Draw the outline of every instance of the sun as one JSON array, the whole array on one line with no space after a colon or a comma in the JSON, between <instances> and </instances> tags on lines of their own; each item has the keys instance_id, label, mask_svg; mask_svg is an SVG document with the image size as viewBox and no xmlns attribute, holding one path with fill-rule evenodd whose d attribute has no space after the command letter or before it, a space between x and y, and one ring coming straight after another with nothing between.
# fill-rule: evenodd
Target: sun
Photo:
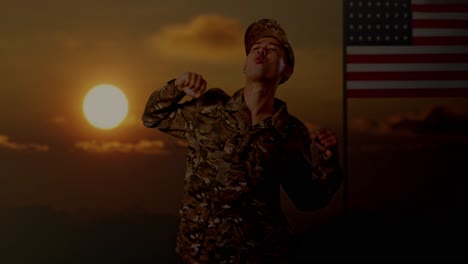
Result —
<instances>
[{"instance_id":1,"label":"sun","mask_svg":"<svg viewBox=\"0 0 468 264\"><path fill-rule=\"evenodd\" d=\"M126 95L118 88L112 85L106 84L94 86L86 95L83 102L83 113L90 124L99 129L111 129L117 127L126 117L128 113L128 101Z\"/></svg>"}]
</instances>

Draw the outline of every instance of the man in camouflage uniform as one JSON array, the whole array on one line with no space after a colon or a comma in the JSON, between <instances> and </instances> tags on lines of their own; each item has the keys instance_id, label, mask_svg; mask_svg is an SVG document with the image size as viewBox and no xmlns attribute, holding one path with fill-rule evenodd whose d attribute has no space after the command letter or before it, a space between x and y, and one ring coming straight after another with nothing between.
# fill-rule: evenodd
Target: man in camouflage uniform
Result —
<instances>
[{"instance_id":1,"label":"man in camouflage uniform","mask_svg":"<svg viewBox=\"0 0 468 264\"><path fill-rule=\"evenodd\" d=\"M278 86L288 80L294 70L294 55L283 28L274 20L262 19L249 26L245 34L245 48L247 56L244 68L246 79L245 86L230 96L218 88L206 90L206 81L198 74L188 72L169 82L150 96L142 118L145 126L158 129L188 142L187 171L185 176L183 197L180 213L181 218L175 250L185 263L287 263L288 247L288 232L286 219L280 204L280 185L284 189L299 210L315 210L326 206L340 185L342 177L337 150L336 135L329 129L322 130L312 137L303 123L287 112L286 103L274 97ZM321 153L317 164L312 164L311 144L317 144ZM192 99L182 102L184 95L190 95Z\"/></svg>"}]
</instances>

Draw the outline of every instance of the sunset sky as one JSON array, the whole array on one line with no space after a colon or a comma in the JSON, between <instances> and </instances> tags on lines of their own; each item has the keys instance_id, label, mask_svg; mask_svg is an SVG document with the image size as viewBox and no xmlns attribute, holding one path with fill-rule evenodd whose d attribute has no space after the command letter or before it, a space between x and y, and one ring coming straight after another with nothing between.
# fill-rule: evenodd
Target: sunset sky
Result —
<instances>
[{"instance_id":1,"label":"sunset sky","mask_svg":"<svg viewBox=\"0 0 468 264\"><path fill-rule=\"evenodd\" d=\"M290 113L316 127L329 127L337 132L343 150L343 80L342 1L234 1L230 2L206 0L196 1L149 1L101 0L60 1L56 0L34 1L21 0L2 2L0 10L0 121L0 207L41 205L66 211L91 210L124 210L138 208L161 214L176 214L181 196L185 157L184 144L141 124L141 115L146 101L151 92L188 70L202 74L210 87L221 87L231 94L244 85L242 70L245 57L243 45L244 30L252 22L264 17L277 19L286 30L296 56L295 70L290 80L279 88L277 97L287 102ZM467 155L467 98L404 98L376 99L349 99L347 110L349 138L350 195L356 194L353 205L358 208L386 206L389 201L385 194L402 194L398 201L384 208L389 210L409 199L412 186L421 186L421 171L428 180L428 172L441 172L454 156L456 168ZM129 101L129 114L120 126L111 130L100 130L89 124L82 113L83 98L91 88L103 83L116 85L125 93ZM432 188L436 183L431 180L421 192L425 199L415 198L413 205L417 206L433 194ZM331 213L339 211L341 200L339 194L332 204ZM304 222L303 215L291 216L299 223ZM418 168L428 162L437 168ZM415 156L415 163L404 163ZM410 181L399 191L401 183ZM453 183L467 184L456 179ZM441 157L451 157L442 162Z\"/></svg>"}]
</instances>

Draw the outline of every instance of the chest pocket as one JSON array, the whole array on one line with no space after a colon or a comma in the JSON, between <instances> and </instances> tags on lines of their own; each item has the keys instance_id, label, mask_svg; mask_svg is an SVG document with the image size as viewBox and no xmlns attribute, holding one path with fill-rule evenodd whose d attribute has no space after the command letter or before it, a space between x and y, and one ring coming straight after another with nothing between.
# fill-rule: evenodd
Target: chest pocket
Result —
<instances>
[{"instance_id":1,"label":"chest pocket","mask_svg":"<svg viewBox=\"0 0 468 264\"><path fill-rule=\"evenodd\" d=\"M187 138L190 145L191 153L194 161L192 165L192 169L195 174L198 171L207 169L210 167L215 170L215 160L217 160L220 152L222 152L223 142L221 139L220 127L218 117L214 114L214 110L211 111L201 112L197 119L193 120L191 124L192 131Z\"/></svg>"},{"instance_id":2,"label":"chest pocket","mask_svg":"<svg viewBox=\"0 0 468 264\"><path fill-rule=\"evenodd\" d=\"M255 188L260 185L266 182L272 182L272 181L277 173L276 169L278 165L279 157L278 159L281 144L280 140L275 137L274 134L270 133L270 129L256 129L242 136L235 146L233 152L234 160L237 160L242 167L246 175L245 176L246 180L251 188Z\"/></svg>"},{"instance_id":3,"label":"chest pocket","mask_svg":"<svg viewBox=\"0 0 468 264\"><path fill-rule=\"evenodd\" d=\"M210 181L214 179L218 170L223 154L223 150L224 142L217 140L218 141L208 140L201 140L194 146L198 155L198 161L195 168L194 172L200 176L207 177Z\"/></svg>"},{"instance_id":4,"label":"chest pocket","mask_svg":"<svg viewBox=\"0 0 468 264\"><path fill-rule=\"evenodd\" d=\"M196 138L200 140L202 144L205 144L204 141L206 141L206 144L209 144L208 141L214 141L213 138L219 135L221 126L220 125L220 117L219 110L216 105L214 106L207 106L200 109L199 115L197 115L197 118L192 121L194 134Z\"/></svg>"}]
</instances>

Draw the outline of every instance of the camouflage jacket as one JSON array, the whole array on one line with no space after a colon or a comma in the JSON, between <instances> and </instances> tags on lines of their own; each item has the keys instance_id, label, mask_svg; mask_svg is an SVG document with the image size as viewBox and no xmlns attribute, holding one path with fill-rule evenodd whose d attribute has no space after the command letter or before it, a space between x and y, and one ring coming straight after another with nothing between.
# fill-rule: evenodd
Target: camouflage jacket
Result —
<instances>
[{"instance_id":1,"label":"camouflage jacket","mask_svg":"<svg viewBox=\"0 0 468 264\"><path fill-rule=\"evenodd\" d=\"M341 171L337 157L327 161L321 159L317 166L312 165L309 133L303 123L288 113L286 104L279 99L275 99L276 114L251 127L251 118L243 96L243 89L238 90L231 98L223 90L215 88L207 90L200 98L181 102L185 94L177 89L172 81L150 96L143 115L144 126L156 128L188 142L187 169L185 177L182 204L179 211L181 217L178 235L176 241L176 252L188 263L239 263L243 257L250 263L263 263L268 258L276 259L287 254L288 232L286 219L281 210L280 199L280 185L299 210L313 210L325 206L339 187L341 180Z\"/></svg>"}]
</instances>

